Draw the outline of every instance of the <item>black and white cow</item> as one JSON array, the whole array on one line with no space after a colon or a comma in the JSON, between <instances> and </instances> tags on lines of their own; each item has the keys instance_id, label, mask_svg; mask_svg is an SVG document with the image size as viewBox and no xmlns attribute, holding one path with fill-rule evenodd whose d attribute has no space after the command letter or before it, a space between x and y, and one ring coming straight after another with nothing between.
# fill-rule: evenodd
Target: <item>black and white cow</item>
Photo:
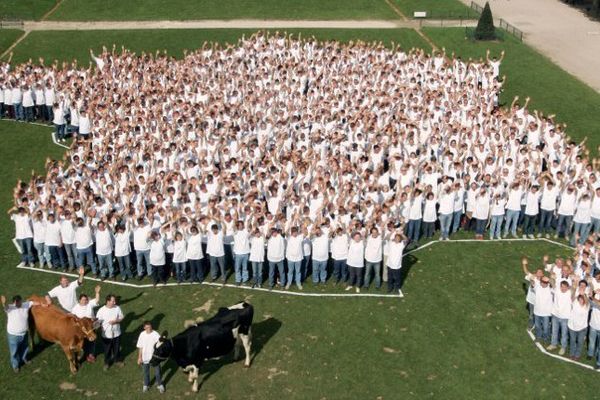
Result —
<instances>
[{"instance_id":1,"label":"black and white cow","mask_svg":"<svg viewBox=\"0 0 600 400\"><path fill-rule=\"evenodd\" d=\"M190 327L170 339L168 337L168 333L164 333L155 348L151 364L156 365L171 357L188 375L188 380L192 385L193 392L198 391L198 384L199 370L202 364L206 359L217 358L227 354L234 350L234 359L238 359L240 344L244 346L245 354L244 367L250 367L251 335L251 328L254 310L252 305L243 301L227 308L220 308L216 315L205 321Z\"/></svg>"}]
</instances>

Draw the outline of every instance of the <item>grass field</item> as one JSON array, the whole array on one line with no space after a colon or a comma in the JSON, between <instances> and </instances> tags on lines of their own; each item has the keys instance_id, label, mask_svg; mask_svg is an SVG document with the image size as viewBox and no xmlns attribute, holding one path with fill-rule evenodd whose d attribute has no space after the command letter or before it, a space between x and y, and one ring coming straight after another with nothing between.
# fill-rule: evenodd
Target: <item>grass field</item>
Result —
<instances>
[{"instance_id":1,"label":"grass field","mask_svg":"<svg viewBox=\"0 0 600 400\"><path fill-rule=\"evenodd\" d=\"M14 29L2 29L0 32L0 55L13 44L23 33L23 31Z\"/></svg>"},{"instance_id":2,"label":"grass field","mask_svg":"<svg viewBox=\"0 0 600 400\"><path fill-rule=\"evenodd\" d=\"M168 1L158 0L64 0L60 7L48 18L52 20L76 20L80 21L93 20L152 20L249 19L393 19L398 18L384 0L222 0L172 0Z\"/></svg>"},{"instance_id":3,"label":"grass field","mask_svg":"<svg viewBox=\"0 0 600 400\"><path fill-rule=\"evenodd\" d=\"M38 20L56 4L57 0L2 0L0 3L0 20L5 19Z\"/></svg>"}]
</instances>

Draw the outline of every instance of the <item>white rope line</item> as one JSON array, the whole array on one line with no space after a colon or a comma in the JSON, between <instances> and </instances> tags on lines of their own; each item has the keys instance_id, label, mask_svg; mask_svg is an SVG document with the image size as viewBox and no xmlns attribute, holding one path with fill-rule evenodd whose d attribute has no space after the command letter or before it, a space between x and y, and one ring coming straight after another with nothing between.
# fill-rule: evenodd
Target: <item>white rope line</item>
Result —
<instances>
[{"instance_id":1,"label":"white rope line","mask_svg":"<svg viewBox=\"0 0 600 400\"><path fill-rule=\"evenodd\" d=\"M544 354L553 358L555 358L561 361L566 362L577 365L581 367L595 371L600 373L600 370L596 370L593 366L576 361L566 357L551 353L544 348L543 345L535 341L535 337L531 330L526 329L526 331L539 350Z\"/></svg>"},{"instance_id":2,"label":"white rope line","mask_svg":"<svg viewBox=\"0 0 600 400\"><path fill-rule=\"evenodd\" d=\"M56 137L56 133L54 130L52 133L52 141L57 145L66 149L70 149L70 147L62 144L57 141Z\"/></svg>"},{"instance_id":3,"label":"white rope line","mask_svg":"<svg viewBox=\"0 0 600 400\"><path fill-rule=\"evenodd\" d=\"M225 287L244 290L260 291L264 292L275 293L294 296L313 297L363 297L386 298L401 298L396 294L361 293L317 293L301 292L263 288L253 288L249 286L236 285L232 284L223 284L215 282L202 282L201 285L217 287ZM22 269L59 275L63 275L78 278L77 274L60 271L50 270L25 266L17 266L17 268ZM105 280L104 283L120 286L136 288L153 288L154 284L136 284L109 280ZM187 282L177 283L172 282L164 284L160 283L155 287L170 287L199 285ZM102 282L100 278L87 277L84 279L98 282Z\"/></svg>"}]
</instances>

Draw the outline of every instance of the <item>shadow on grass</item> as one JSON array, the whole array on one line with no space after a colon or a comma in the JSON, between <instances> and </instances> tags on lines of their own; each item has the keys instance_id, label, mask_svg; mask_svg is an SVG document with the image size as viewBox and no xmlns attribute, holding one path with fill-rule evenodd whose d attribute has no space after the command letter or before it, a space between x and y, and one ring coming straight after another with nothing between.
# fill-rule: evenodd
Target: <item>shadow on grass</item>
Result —
<instances>
[{"instance_id":1,"label":"shadow on grass","mask_svg":"<svg viewBox=\"0 0 600 400\"><path fill-rule=\"evenodd\" d=\"M411 253L403 257L402 261L401 278L401 287L404 286L404 282L409 278L411 269L417 263L418 259L414 254L415 253Z\"/></svg>"},{"instance_id":2,"label":"shadow on grass","mask_svg":"<svg viewBox=\"0 0 600 400\"><path fill-rule=\"evenodd\" d=\"M282 322L274 318L269 318L265 320L252 325L252 348L251 365L267 343L279 330L282 326ZM199 388L205 382L223 366L239 361L234 359L232 351L227 355L217 359L207 360L201 369L200 373L206 373L199 383ZM163 381L166 385L175 374L179 368L174 361L170 360L165 365ZM241 360L245 355L243 350L240 351ZM240 367L243 365L240 360Z\"/></svg>"}]
</instances>

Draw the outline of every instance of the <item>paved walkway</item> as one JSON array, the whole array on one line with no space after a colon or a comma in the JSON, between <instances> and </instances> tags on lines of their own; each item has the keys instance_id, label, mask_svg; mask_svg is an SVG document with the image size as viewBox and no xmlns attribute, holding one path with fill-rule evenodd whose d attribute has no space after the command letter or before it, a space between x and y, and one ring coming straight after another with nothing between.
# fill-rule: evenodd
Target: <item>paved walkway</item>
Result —
<instances>
[{"instance_id":1,"label":"paved walkway","mask_svg":"<svg viewBox=\"0 0 600 400\"><path fill-rule=\"evenodd\" d=\"M588 19L582 12L565 4L558 0L490 0L490 6L495 19L502 18L525 33L524 41L548 57L554 62L598 91L600 91L600 22ZM470 4L471 0L461 0L466 4ZM480 6L485 0L479 0Z\"/></svg>"},{"instance_id":2,"label":"paved walkway","mask_svg":"<svg viewBox=\"0 0 600 400\"><path fill-rule=\"evenodd\" d=\"M55 30L126 30L149 29L271 29L278 28L282 29L301 28L361 29L379 29L418 28L421 22L412 20L193 20L189 21L106 21L84 22L42 21L24 21L24 31ZM422 26L435 26L454 27L475 25L477 21L473 20L453 21L427 20L422 22Z\"/></svg>"}]
</instances>

